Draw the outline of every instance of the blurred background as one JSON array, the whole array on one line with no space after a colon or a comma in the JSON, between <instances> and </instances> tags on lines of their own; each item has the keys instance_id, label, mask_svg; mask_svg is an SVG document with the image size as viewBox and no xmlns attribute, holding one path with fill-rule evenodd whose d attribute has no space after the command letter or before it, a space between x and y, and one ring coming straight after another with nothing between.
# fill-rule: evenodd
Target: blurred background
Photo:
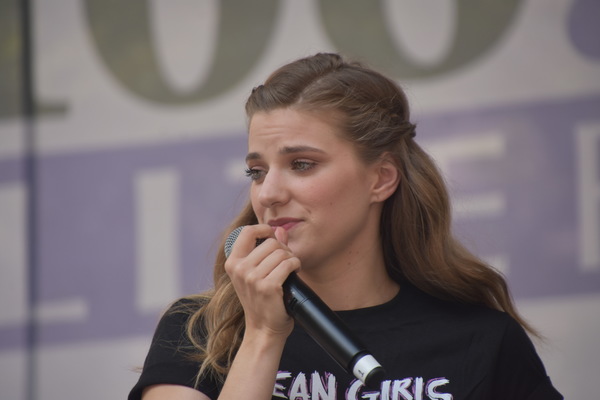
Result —
<instances>
[{"instance_id":1,"label":"blurred background","mask_svg":"<svg viewBox=\"0 0 600 400\"><path fill-rule=\"evenodd\" d=\"M294 59L321 51L337 51L365 62L397 79L407 92L418 128L417 139L436 158L452 190L456 234L475 252L505 273L521 311L548 339L535 343L557 388L569 399L596 399L600 365L600 57L600 2L596 0L302 0L131 0L0 0L0 398L9 400L124 399L137 378L160 313L177 297L207 289L211 284L211 265L221 233L246 198L247 182L243 172L246 134L243 107L246 96L275 68Z\"/></svg>"}]
</instances>

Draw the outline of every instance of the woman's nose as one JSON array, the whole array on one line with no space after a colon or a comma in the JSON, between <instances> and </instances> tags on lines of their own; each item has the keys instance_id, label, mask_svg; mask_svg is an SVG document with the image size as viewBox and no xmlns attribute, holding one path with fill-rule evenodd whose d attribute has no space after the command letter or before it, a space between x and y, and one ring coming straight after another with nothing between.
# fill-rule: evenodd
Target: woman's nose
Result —
<instances>
[{"instance_id":1,"label":"woman's nose","mask_svg":"<svg viewBox=\"0 0 600 400\"><path fill-rule=\"evenodd\" d=\"M267 208L286 203L289 196L286 185L285 178L281 173L275 170L269 170L266 174L260 186L258 197L261 205Z\"/></svg>"}]
</instances>

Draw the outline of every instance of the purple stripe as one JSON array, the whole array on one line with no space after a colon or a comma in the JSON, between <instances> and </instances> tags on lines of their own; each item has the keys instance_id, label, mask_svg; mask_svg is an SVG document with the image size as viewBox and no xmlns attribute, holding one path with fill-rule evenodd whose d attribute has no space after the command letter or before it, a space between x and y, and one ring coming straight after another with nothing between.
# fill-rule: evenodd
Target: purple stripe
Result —
<instances>
[{"instance_id":1,"label":"purple stripe","mask_svg":"<svg viewBox=\"0 0 600 400\"><path fill-rule=\"evenodd\" d=\"M40 302L82 297L89 307L90 315L85 321L43 324L40 334L41 344L47 344L147 334L153 330L158 315L142 315L134 308L135 266L134 175L157 166L173 168L180 174L181 192L180 255L183 293L195 293L211 284L211 261L216 250L217 239L245 198L245 185L228 183L225 177L226 161L237 158L242 161L246 151L246 136L241 132L237 135L207 140L198 139L165 144L115 150L92 151L40 157L39 210L40 235L38 255L41 264L38 280ZM460 184L463 193L478 193L489 190L502 191L507 201L506 215L494 219L464 220L456 225L459 235L468 238L481 253L492 254L505 251L510 257L509 280L516 298L600 292L600 274L596 272L583 273L578 267L578 239L575 131L577 124L598 120L600 96L574 100L514 105L467 112L447 113L419 117L417 140L444 140L468 133L497 131L502 133L507 146L503 159L452 162L447 173ZM22 180L20 160L14 159L0 161L0 185ZM0 327L0 349L20 346L21 325Z\"/></svg>"}]
</instances>

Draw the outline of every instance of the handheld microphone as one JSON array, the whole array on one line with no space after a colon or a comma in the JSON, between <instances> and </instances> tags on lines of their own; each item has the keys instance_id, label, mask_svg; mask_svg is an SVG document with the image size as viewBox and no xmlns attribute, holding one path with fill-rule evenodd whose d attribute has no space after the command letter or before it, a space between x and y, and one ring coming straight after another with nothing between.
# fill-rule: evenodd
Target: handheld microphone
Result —
<instances>
[{"instance_id":1,"label":"handheld microphone","mask_svg":"<svg viewBox=\"0 0 600 400\"><path fill-rule=\"evenodd\" d=\"M375 387L383 380L385 373L383 368L341 319L315 293L293 271L283 283L284 295L284 304L287 312L340 366L360 380L368 387ZM225 244L225 254L228 258L233 246L243 227L235 228L227 238ZM257 246L265 240L257 239Z\"/></svg>"}]
</instances>

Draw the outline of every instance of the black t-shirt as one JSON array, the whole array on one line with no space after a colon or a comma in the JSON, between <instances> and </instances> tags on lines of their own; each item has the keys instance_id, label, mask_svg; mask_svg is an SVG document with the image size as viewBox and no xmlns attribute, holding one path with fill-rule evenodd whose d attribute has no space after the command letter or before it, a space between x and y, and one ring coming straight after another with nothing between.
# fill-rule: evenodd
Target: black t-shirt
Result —
<instances>
[{"instance_id":1,"label":"black t-shirt","mask_svg":"<svg viewBox=\"0 0 600 400\"><path fill-rule=\"evenodd\" d=\"M288 339L281 360L272 399L309 400L327 399L336 400L423 400L478 399L547 400L562 399L561 395L554 389L530 340L520 325L506 314L483 307L446 302L434 298L407 284L403 284L398 295L388 303L364 309L338 312L340 316L364 343L387 371L386 379L375 389L367 388L330 358L300 327L296 327ZM162 383L178 384L193 387L199 365L186 359L186 352L177 349L189 347L184 328L187 317L181 313L167 313L159 323L138 384L131 391L129 400L139 399L145 386ZM206 378L200 382L198 389L214 400L219 396L220 384Z\"/></svg>"}]
</instances>

